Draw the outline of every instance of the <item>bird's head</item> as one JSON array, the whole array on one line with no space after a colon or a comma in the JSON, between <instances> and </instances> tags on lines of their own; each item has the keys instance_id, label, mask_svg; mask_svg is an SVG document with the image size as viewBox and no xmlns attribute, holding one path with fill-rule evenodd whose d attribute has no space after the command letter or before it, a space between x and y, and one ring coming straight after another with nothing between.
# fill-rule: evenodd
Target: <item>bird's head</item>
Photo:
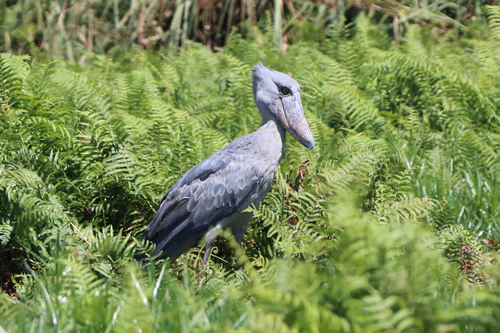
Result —
<instances>
[{"instance_id":1,"label":"bird's head","mask_svg":"<svg viewBox=\"0 0 500 333\"><path fill-rule=\"evenodd\" d=\"M310 150L314 147L315 142L307 123L304 114L301 99L300 88L297 82L289 76L280 72L265 67L260 63L253 68L253 90L255 102L264 119L268 118L270 113L282 126L293 137L299 142Z\"/></svg>"}]
</instances>

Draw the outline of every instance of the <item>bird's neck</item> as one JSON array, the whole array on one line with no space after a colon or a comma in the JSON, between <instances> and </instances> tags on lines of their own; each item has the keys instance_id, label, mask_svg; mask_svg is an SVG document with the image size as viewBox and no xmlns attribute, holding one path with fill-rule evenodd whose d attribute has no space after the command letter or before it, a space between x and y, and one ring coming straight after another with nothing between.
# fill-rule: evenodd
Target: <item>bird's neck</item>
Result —
<instances>
[{"instance_id":1,"label":"bird's neck","mask_svg":"<svg viewBox=\"0 0 500 333\"><path fill-rule=\"evenodd\" d=\"M261 129L265 128L267 132L268 132L275 138L279 138L281 145L281 152L283 152L285 147L286 141L286 131L282 125L278 122L274 116L270 115L266 116L268 117L263 117L263 123L262 121Z\"/></svg>"}]
</instances>

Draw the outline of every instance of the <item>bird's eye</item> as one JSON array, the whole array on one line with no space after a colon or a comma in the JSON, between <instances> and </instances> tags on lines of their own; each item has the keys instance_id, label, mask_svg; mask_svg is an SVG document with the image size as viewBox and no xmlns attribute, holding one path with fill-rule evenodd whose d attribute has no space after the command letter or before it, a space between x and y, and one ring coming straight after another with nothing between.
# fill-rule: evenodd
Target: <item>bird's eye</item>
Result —
<instances>
[{"instance_id":1,"label":"bird's eye","mask_svg":"<svg viewBox=\"0 0 500 333\"><path fill-rule=\"evenodd\" d=\"M290 90L289 88L285 87L283 88L282 89L282 94L285 95L289 95L291 91Z\"/></svg>"}]
</instances>

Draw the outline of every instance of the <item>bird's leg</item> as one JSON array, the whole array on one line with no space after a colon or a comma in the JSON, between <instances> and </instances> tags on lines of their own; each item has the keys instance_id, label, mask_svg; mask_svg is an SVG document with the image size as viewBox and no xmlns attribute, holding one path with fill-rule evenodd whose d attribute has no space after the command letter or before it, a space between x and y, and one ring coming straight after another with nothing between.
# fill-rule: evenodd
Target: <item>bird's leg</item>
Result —
<instances>
[{"instance_id":1,"label":"bird's leg","mask_svg":"<svg viewBox=\"0 0 500 333\"><path fill-rule=\"evenodd\" d=\"M242 214L241 212L237 222L234 223L231 227L234 238L237 244L241 247L242 240L244 235L248 229L249 223L253 216L253 212L243 212ZM238 254L237 258L237 262L240 262L240 257ZM242 269L241 265L240 267L240 271Z\"/></svg>"},{"instance_id":2,"label":"bird's leg","mask_svg":"<svg viewBox=\"0 0 500 333\"><path fill-rule=\"evenodd\" d=\"M202 267L205 266L209 259L211 252L213 246L216 240L219 235L220 228L221 228L219 223L216 227L212 228L206 233L205 238L205 242L206 244L204 257L202 263Z\"/></svg>"},{"instance_id":3,"label":"bird's leg","mask_svg":"<svg viewBox=\"0 0 500 333\"><path fill-rule=\"evenodd\" d=\"M206 241L205 252L202 263L202 267L205 266L209 259L213 245L214 245L216 238L215 236L214 238Z\"/></svg>"},{"instance_id":4,"label":"bird's leg","mask_svg":"<svg viewBox=\"0 0 500 333\"><path fill-rule=\"evenodd\" d=\"M249 223L253 216L253 212L243 212L241 213L240 213L236 221L234 221L231 225L231 230L233 234L235 240L240 247L242 242L243 237L247 230L249 225Z\"/></svg>"}]
</instances>

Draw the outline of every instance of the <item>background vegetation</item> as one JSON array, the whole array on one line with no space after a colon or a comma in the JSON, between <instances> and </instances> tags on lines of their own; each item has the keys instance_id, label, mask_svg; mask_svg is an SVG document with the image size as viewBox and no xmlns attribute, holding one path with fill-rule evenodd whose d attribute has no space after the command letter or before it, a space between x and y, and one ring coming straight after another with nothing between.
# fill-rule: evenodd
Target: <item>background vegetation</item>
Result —
<instances>
[{"instance_id":1,"label":"background vegetation","mask_svg":"<svg viewBox=\"0 0 500 333\"><path fill-rule=\"evenodd\" d=\"M500 0L276 0L111 0L1 0L0 5L0 52L13 52L19 54L31 54L35 61L53 59L86 60L86 52L105 53L117 47L127 48L156 49L168 47L171 52L180 47L186 47L186 40L194 40L215 49L224 45L233 28L245 37L251 37L254 26L270 34L275 45L285 51L290 43L299 39L324 36L334 27L352 23L361 11L367 13L372 24L380 30L387 31L397 44L412 24L429 25L434 35L448 39L456 39L469 28L484 25L484 5L498 5ZM295 27L307 25L305 32Z\"/></svg>"},{"instance_id":2,"label":"background vegetation","mask_svg":"<svg viewBox=\"0 0 500 333\"><path fill-rule=\"evenodd\" d=\"M242 16L247 23L224 35L225 47L214 51L181 35L144 45L136 29L155 26L148 19L164 2L130 2L131 10L122 2L86 2L1 2L4 53L0 55L0 273L3 292L0 296L0 331L139 331L198 332L202 331L295 332L496 332L500 330L500 268L497 264L500 195L499 125L500 95L500 9L482 6L487 2L394 2L399 14L390 11L392 2L365 2L354 24L343 21L344 9L324 3L309 4L295 17L284 9L278 18L275 8L289 8L287 2L253 3L255 23L248 11ZM261 119L253 103L250 68L258 62L292 75L301 84L304 109L318 146L309 152L290 138L275 184L256 215L240 250L222 238L207 268L199 267L202 251L196 248L172 265L162 262L144 267L131 260L135 251L143 246L136 239L154 215L157 202L181 174L239 136L257 129ZM204 7L181 1L177 5L200 12ZM92 17L96 31L85 27L89 13L102 13ZM124 22L116 31L98 22L117 23ZM120 28L132 31L128 38L117 38ZM192 14L184 9L181 24ZM103 30L114 44L108 48ZM243 271L233 260L240 255ZM27 21L14 21L15 13ZM314 13L324 21L309 19Z\"/></svg>"}]
</instances>

